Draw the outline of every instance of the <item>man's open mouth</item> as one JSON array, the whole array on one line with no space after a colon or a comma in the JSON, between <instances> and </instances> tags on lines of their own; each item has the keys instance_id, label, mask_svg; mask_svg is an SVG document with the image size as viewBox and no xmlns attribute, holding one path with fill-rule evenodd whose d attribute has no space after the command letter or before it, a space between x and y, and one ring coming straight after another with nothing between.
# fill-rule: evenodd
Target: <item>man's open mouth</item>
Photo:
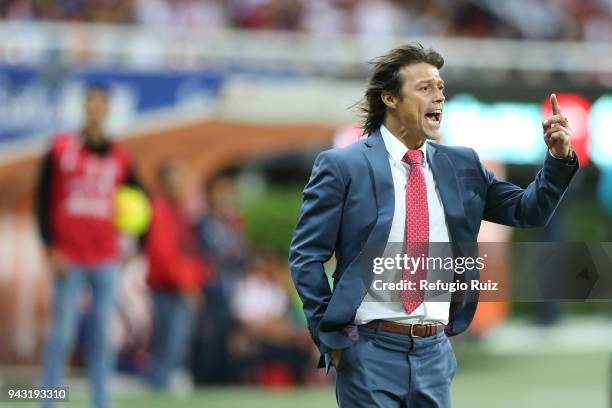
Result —
<instances>
[{"instance_id":1,"label":"man's open mouth","mask_svg":"<svg viewBox=\"0 0 612 408\"><path fill-rule=\"evenodd\" d=\"M435 109L425 114L425 116L430 124L438 126L440 123L442 115L442 110L440 109Z\"/></svg>"}]
</instances>

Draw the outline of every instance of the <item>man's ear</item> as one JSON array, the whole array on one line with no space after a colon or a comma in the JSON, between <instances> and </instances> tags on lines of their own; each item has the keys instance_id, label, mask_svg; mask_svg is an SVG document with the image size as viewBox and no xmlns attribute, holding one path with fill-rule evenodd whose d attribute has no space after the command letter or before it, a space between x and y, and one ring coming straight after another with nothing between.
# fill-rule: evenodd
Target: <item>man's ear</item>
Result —
<instances>
[{"instance_id":1,"label":"man's ear","mask_svg":"<svg viewBox=\"0 0 612 408\"><path fill-rule=\"evenodd\" d=\"M391 92L387 91L382 91L381 95L381 99L385 105L389 108L394 109L397 107L397 101L398 103L397 97L392 94Z\"/></svg>"}]
</instances>

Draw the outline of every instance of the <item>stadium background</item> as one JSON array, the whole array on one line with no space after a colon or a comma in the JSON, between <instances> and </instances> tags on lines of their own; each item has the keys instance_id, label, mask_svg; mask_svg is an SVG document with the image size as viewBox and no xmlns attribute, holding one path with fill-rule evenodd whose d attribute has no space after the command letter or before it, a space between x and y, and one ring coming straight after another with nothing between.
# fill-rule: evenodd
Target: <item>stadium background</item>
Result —
<instances>
[{"instance_id":1,"label":"stadium background","mask_svg":"<svg viewBox=\"0 0 612 408\"><path fill-rule=\"evenodd\" d=\"M442 71L448 96L442 130L445 143L471 146L499 175L523 186L535 175L545 152L540 125L548 93L555 91L575 130L575 147L584 166L551 227L543 230L518 231L486 225L481 241L611 241L612 232L612 143L608 133L612 123L612 3L608 0L515 0L507 3L482 0L412 2L384 0L243 0L221 1L189 0L152 0L62 1L10 0L0 2L0 293L0 385L37 381L40 352L49 318L50 274L46 269L32 217L33 190L39 159L54 131L79 126L81 100L86 84L103 81L112 85L110 128L114 136L132 153L145 185L152 186L154 166L168 157L185 161L198 177L198 188L212 175L229 167L237 172L238 194L250 249L271 251L284 258L299 208L302 190L316 151L354 141L358 116L352 106L359 100L368 72L366 61L405 41L418 41L441 52L447 63ZM552 305L483 303L471 332L453 341L460 367L452 388L456 406L607 406L612 335L609 302ZM286 378L269 376L249 385L217 388L208 385L162 395L149 393L130 371L118 368L113 390L118 406L217 406L335 406L330 378L313 373L309 386L293 387ZM148 302L143 285L144 263L138 257L129 259L121 282L121 311L114 327L118 352L148 331ZM87 391L79 358L74 359L72 374L73 406L86 405ZM298 304L288 305L287 324L300 328ZM509 275L516 264L508 259L505 268Z\"/></svg>"}]
</instances>

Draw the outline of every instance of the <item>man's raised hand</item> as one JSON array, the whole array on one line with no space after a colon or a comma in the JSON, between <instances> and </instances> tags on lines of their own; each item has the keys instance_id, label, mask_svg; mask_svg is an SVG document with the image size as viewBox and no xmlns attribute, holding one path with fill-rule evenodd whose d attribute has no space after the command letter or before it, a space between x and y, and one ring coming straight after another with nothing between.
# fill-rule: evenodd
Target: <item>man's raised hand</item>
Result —
<instances>
[{"instance_id":1,"label":"man's raised hand","mask_svg":"<svg viewBox=\"0 0 612 408\"><path fill-rule=\"evenodd\" d=\"M555 94L554 93L550 95L550 104L551 102L553 116L546 118L543 122L544 140L553 156L558 158L571 159L572 155L572 150L570 141L571 137L571 131L567 117L564 116L561 111Z\"/></svg>"}]
</instances>

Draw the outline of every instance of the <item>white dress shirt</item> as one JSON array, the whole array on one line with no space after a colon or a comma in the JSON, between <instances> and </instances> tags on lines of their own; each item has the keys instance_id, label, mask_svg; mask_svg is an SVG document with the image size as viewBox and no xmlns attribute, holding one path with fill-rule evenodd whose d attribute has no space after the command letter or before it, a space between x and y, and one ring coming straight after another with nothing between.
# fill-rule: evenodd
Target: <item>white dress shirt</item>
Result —
<instances>
[{"instance_id":1,"label":"white dress shirt","mask_svg":"<svg viewBox=\"0 0 612 408\"><path fill-rule=\"evenodd\" d=\"M426 301L410 314L407 313L400 301L387 301L387 298L378 298L375 290L369 290L356 312L355 323L359 325L378 319L408 324L420 322L437 322L448 323L450 301ZM383 125L380 129L386 148L394 185L395 199L395 209L386 249L383 256L394 256L398 251L399 243L403 243L405 239L406 195L405 189L410 172L410 166L402 159L409 149ZM437 190L433 174L427 160L426 142L419 148L423 153L424 159L422 165L426 183L429 218L429 242L450 242L448 230L441 198ZM428 256L439 256L439 254L434 255L431 248ZM396 270L396 276L401 276L402 272ZM396 243L390 247L389 243ZM399 300L399 291L396 298ZM382 278L387 282L392 281Z\"/></svg>"}]
</instances>

